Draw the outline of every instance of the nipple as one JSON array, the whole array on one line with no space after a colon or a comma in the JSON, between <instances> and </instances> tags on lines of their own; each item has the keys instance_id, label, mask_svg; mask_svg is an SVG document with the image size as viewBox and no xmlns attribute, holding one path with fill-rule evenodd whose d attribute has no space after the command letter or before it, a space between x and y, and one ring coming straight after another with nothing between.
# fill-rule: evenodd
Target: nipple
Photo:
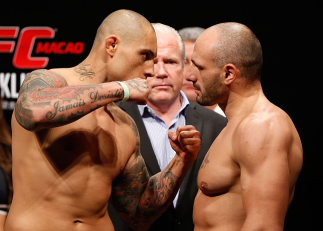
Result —
<instances>
[{"instance_id":1,"label":"nipple","mask_svg":"<svg viewBox=\"0 0 323 231\"><path fill-rule=\"evenodd\" d=\"M202 181L201 184L201 188L205 190L209 189L208 188L208 184Z\"/></svg>"}]
</instances>

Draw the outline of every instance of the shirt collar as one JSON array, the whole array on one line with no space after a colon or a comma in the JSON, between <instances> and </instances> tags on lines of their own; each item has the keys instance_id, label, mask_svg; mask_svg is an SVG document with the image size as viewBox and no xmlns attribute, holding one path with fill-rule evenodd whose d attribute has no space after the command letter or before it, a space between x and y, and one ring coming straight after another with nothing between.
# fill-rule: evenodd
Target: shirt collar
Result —
<instances>
[{"instance_id":1,"label":"shirt collar","mask_svg":"<svg viewBox=\"0 0 323 231\"><path fill-rule=\"evenodd\" d=\"M181 107L179 111L179 113L182 113L185 117L186 115L186 111L189 104L189 101L186 96L183 92L184 91L180 90L181 105ZM138 109L140 113L141 116L143 116L145 112L149 113L150 114L154 111L147 105L138 105ZM150 113L149 111L150 108ZM155 115L154 112L153 114Z\"/></svg>"}]
</instances>

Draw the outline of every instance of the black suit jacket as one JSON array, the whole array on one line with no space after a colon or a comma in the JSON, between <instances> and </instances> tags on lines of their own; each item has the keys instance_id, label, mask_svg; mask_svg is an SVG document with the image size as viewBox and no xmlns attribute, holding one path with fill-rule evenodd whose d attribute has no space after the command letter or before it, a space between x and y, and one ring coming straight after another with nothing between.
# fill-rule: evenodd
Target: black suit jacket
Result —
<instances>
[{"instance_id":1,"label":"black suit jacket","mask_svg":"<svg viewBox=\"0 0 323 231\"><path fill-rule=\"evenodd\" d=\"M154 231L165 231L176 230L189 231L194 229L194 226L192 218L194 200L198 190L197 185L197 175L201 164L209 148L217 136L226 125L226 118L218 114L195 103L191 102L186 111L186 125L192 125L200 132L201 138L201 147L196 160L185 176L181 185L178 199L176 209L174 208L173 204L155 221L149 230ZM122 102L117 105L131 116L134 120L138 128L140 136L140 150L147 166L148 171L151 176L161 171L156 158L148 135L137 106L135 103ZM129 231L131 230L119 217L111 204L109 204L108 208L110 216L116 231Z\"/></svg>"}]
</instances>

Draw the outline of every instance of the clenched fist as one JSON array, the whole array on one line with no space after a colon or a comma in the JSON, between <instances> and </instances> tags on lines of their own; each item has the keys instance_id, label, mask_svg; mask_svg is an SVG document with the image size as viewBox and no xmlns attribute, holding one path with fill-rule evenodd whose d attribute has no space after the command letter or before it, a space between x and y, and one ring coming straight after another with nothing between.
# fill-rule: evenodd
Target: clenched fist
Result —
<instances>
[{"instance_id":1,"label":"clenched fist","mask_svg":"<svg viewBox=\"0 0 323 231\"><path fill-rule=\"evenodd\" d=\"M128 98L127 102L135 102L135 103L143 105L146 104L148 96L149 93L147 84L146 83L146 79L137 78L135 79L129 80L122 82L124 83L128 86L129 90L129 100Z\"/></svg>"},{"instance_id":2,"label":"clenched fist","mask_svg":"<svg viewBox=\"0 0 323 231\"><path fill-rule=\"evenodd\" d=\"M170 141L170 143L175 152L180 156L184 164L192 165L195 160L200 149L201 142L200 137L200 132L196 130L194 126L190 125L187 125L183 126L178 126L176 132L172 131L169 131L168 134Z\"/></svg>"}]
</instances>

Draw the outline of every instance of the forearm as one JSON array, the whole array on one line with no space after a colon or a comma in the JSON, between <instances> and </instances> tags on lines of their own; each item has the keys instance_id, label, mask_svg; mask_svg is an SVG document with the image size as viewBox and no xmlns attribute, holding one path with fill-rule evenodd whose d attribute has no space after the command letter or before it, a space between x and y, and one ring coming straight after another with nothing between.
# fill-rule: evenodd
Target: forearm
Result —
<instances>
[{"instance_id":1,"label":"forearm","mask_svg":"<svg viewBox=\"0 0 323 231\"><path fill-rule=\"evenodd\" d=\"M15 110L15 115L18 122L27 130L35 131L46 128L56 127L70 123L82 117L92 111L111 102L122 99L123 95L123 88L118 83L113 82L109 83L105 83L96 85L88 85L68 86L60 88L45 88L21 94L18 99Z\"/></svg>"},{"instance_id":2,"label":"forearm","mask_svg":"<svg viewBox=\"0 0 323 231\"><path fill-rule=\"evenodd\" d=\"M113 184L113 189L111 195L111 201L118 212L120 217L133 229L138 230L147 230L151 225L168 207L172 202L188 169L191 167L195 160L200 147L200 136L198 131L192 125L177 127L177 133L171 136L171 145L177 154L165 169L161 172L149 178L145 163L140 153L139 133L133 120L129 117L131 123L137 139L135 154L131 157L121 174L116 178Z\"/></svg>"},{"instance_id":3,"label":"forearm","mask_svg":"<svg viewBox=\"0 0 323 231\"><path fill-rule=\"evenodd\" d=\"M147 186L141 198L139 205L139 207L143 209L155 210L156 214L161 213L160 209L164 207L168 207L168 202L172 201L176 194L180 185L182 178L182 174L174 174L174 169L176 172L177 165L179 165L176 161L172 161L164 170L157 174L151 177L148 182Z\"/></svg>"},{"instance_id":4,"label":"forearm","mask_svg":"<svg viewBox=\"0 0 323 231\"><path fill-rule=\"evenodd\" d=\"M126 222L128 226L135 230L147 230L151 225L171 204L179 188L187 169L183 164L174 157L174 158L166 168L161 172L149 178L144 167L140 174L126 174L126 178L119 179L116 186L114 187L111 198L114 206L118 212L119 216ZM131 168L125 172L134 172ZM141 156L138 161L143 161Z\"/></svg>"},{"instance_id":5,"label":"forearm","mask_svg":"<svg viewBox=\"0 0 323 231\"><path fill-rule=\"evenodd\" d=\"M144 230L148 229L155 220L164 213L171 204L177 193L183 179L189 167L184 165L179 156L175 156L173 159L165 169L159 173L151 177L148 182L147 186L141 197L136 213L138 218L144 218L143 222L137 230Z\"/></svg>"}]
</instances>

